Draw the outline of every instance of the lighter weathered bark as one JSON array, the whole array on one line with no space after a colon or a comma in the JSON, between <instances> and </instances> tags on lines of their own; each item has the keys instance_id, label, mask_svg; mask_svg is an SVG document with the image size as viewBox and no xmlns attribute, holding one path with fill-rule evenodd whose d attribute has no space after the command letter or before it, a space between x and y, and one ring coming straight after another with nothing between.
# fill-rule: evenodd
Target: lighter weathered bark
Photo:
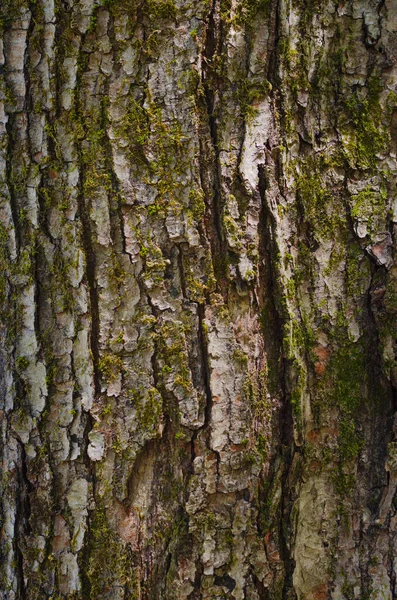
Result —
<instances>
[{"instance_id":1,"label":"lighter weathered bark","mask_svg":"<svg viewBox=\"0 0 397 600\"><path fill-rule=\"evenodd\" d=\"M82 598L87 599L383 600L397 598L396 533L397 445L394 418L397 378L397 268L394 264L397 156L397 4L392 0L54 0L4 0L1 7L0 170L1 361L0 382L2 407L1 582L2 599Z\"/></svg>"}]
</instances>

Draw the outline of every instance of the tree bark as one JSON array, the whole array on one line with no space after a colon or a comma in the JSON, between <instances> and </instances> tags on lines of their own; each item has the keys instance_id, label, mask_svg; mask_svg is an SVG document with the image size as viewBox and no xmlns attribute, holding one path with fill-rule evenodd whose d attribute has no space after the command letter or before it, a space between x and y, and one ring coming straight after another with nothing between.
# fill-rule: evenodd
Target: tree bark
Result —
<instances>
[{"instance_id":1,"label":"tree bark","mask_svg":"<svg viewBox=\"0 0 397 600\"><path fill-rule=\"evenodd\" d=\"M397 213L397 5L390 0L3 0L0 10L0 128L0 247L2 471L1 488L1 581L2 599L80 599L391 600L397 597L397 446L395 421L397 374L397 269L394 259Z\"/></svg>"}]
</instances>

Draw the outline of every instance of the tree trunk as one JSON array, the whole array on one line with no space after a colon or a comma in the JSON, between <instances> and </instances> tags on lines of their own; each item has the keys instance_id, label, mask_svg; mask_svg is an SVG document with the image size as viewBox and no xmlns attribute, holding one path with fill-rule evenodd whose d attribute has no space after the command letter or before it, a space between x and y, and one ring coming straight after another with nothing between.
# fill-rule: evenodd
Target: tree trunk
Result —
<instances>
[{"instance_id":1,"label":"tree trunk","mask_svg":"<svg viewBox=\"0 0 397 600\"><path fill-rule=\"evenodd\" d=\"M2 599L281 600L391 600L397 597L397 427L394 423L397 379L397 267L393 263L397 216L397 4L390 0L21 0L2 0L0 19L1 124L0 275L1 324L0 375L2 428L1 565Z\"/></svg>"}]
</instances>

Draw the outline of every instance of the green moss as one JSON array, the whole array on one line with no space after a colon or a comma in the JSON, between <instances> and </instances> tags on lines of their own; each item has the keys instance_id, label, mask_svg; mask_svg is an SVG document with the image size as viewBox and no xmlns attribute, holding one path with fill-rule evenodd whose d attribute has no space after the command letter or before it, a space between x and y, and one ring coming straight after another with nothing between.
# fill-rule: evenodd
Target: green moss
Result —
<instances>
[{"instance_id":1,"label":"green moss","mask_svg":"<svg viewBox=\"0 0 397 600\"><path fill-rule=\"evenodd\" d=\"M291 4L300 10L300 25L302 29L308 27L311 21L315 15L322 15L322 11L324 10L325 0L293 0Z\"/></svg>"},{"instance_id":2,"label":"green moss","mask_svg":"<svg viewBox=\"0 0 397 600\"><path fill-rule=\"evenodd\" d=\"M328 165L329 156L324 155L311 156L306 159L301 159L297 161L296 168L296 185L298 202L301 206L304 219L310 227L310 234L317 239L335 239L337 230L343 228L346 222L345 209L340 199L335 193L331 193L329 185L326 181L325 176Z\"/></svg>"},{"instance_id":3,"label":"green moss","mask_svg":"<svg viewBox=\"0 0 397 600\"><path fill-rule=\"evenodd\" d=\"M9 235L7 231L4 226L0 224L0 314L2 314L5 308L5 304L7 296L7 290L8 286L7 279L7 275L9 263L8 250L8 245Z\"/></svg>"},{"instance_id":4,"label":"green moss","mask_svg":"<svg viewBox=\"0 0 397 600\"><path fill-rule=\"evenodd\" d=\"M367 185L360 193L351 196L352 205L351 216L365 222L367 226L370 237L379 222L384 226L380 228L380 230L385 229L385 221L387 217L387 192L385 188L379 190L373 189L371 185Z\"/></svg>"},{"instance_id":5,"label":"green moss","mask_svg":"<svg viewBox=\"0 0 397 600\"><path fill-rule=\"evenodd\" d=\"M182 256L184 279L184 291L186 295L192 302L203 303L209 292L213 289L215 285L211 259L207 255L198 267L194 256L193 260L192 258L191 252L187 253L183 253Z\"/></svg>"},{"instance_id":6,"label":"green moss","mask_svg":"<svg viewBox=\"0 0 397 600\"><path fill-rule=\"evenodd\" d=\"M365 260L362 249L358 242L355 241L349 244L346 255L346 290L349 296L354 298L361 299L366 292L367 283L367 279L370 275L370 264Z\"/></svg>"},{"instance_id":7,"label":"green moss","mask_svg":"<svg viewBox=\"0 0 397 600\"><path fill-rule=\"evenodd\" d=\"M283 342L284 351L287 358L291 360L295 360L298 351L299 354L310 354L311 351L315 342L315 334L312 328L307 321L300 323L291 315L286 327Z\"/></svg>"},{"instance_id":8,"label":"green moss","mask_svg":"<svg viewBox=\"0 0 397 600\"><path fill-rule=\"evenodd\" d=\"M288 317L284 326L283 345L283 353L287 360L289 365L288 370L290 393L290 401L293 415L297 429L300 430L301 426L302 407L307 390L308 382L307 364L311 357L316 338L315 333L308 319L303 314L301 315L302 321L298 321L288 308ZM291 295L288 305L293 301L295 295Z\"/></svg>"},{"instance_id":9,"label":"green moss","mask_svg":"<svg viewBox=\"0 0 397 600\"><path fill-rule=\"evenodd\" d=\"M335 491L341 499L347 498L351 498L353 494L356 480L354 473L346 473L344 472L341 464L339 464L332 474L332 480ZM339 507L340 514L343 515L345 508L342 504ZM345 514L345 521L347 521L346 516Z\"/></svg>"},{"instance_id":10,"label":"green moss","mask_svg":"<svg viewBox=\"0 0 397 600\"><path fill-rule=\"evenodd\" d=\"M377 155L385 152L390 143L390 134L382 119L385 113L380 102L380 94L383 88L383 84L378 76L373 75L369 80L366 88L367 92L366 97L361 97L356 90L344 101L344 107L349 120L349 126L343 128L345 135L344 151L346 159L351 167L366 170L378 171L378 160Z\"/></svg>"},{"instance_id":11,"label":"green moss","mask_svg":"<svg viewBox=\"0 0 397 600\"><path fill-rule=\"evenodd\" d=\"M98 368L100 372L108 383L110 383L115 380L124 369L123 361L120 357L114 354L106 354L102 357L101 357L98 363Z\"/></svg>"},{"instance_id":12,"label":"green moss","mask_svg":"<svg viewBox=\"0 0 397 600\"><path fill-rule=\"evenodd\" d=\"M231 358L240 366L244 368L248 368L248 358L247 354L243 351L241 347L237 346L233 351L231 355Z\"/></svg>"},{"instance_id":13,"label":"green moss","mask_svg":"<svg viewBox=\"0 0 397 600\"><path fill-rule=\"evenodd\" d=\"M363 439L360 426L363 412L368 410L380 400L381 392L375 390L372 379L370 362L371 349L359 341L355 343L349 339L348 328L343 313L339 320L329 333L331 345L335 347L329 356L324 374L314 384L311 389L312 410L316 420L319 424L324 420L324 416L337 409L338 415L338 443L336 449L330 449L333 464L337 464L333 477L335 489L341 497L348 497L354 488L356 464L358 458L363 447Z\"/></svg>"},{"instance_id":14,"label":"green moss","mask_svg":"<svg viewBox=\"0 0 397 600\"><path fill-rule=\"evenodd\" d=\"M181 322L164 322L158 330L157 346L160 360L163 365L162 372L163 376L167 378L167 381L173 380L175 386L184 394L190 395L193 389L192 385L188 348L186 338L189 328ZM166 385L164 380L163 384Z\"/></svg>"},{"instance_id":15,"label":"green moss","mask_svg":"<svg viewBox=\"0 0 397 600\"><path fill-rule=\"evenodd\" d=\"M147 112L138 100L131 94L125 112L124 110L122 120L115 125L115 130L118 135L128 138L131 142L128 148L131 158L138 164L147 164L147 160L145 154L145 149L149 140L150 130L150 125Z\"/></svg>"},{"instance_id":16,"label":"green moss","mask_svg":"<svg viewBox=\"0 0 397 600\"><path fill-rule=\"evenodd\" d=\"M185 271L185 279L186 289L187 295L192 302L203 303L205 299L208 288L201 280L197 278L190 268L188 271Z\"/></svg>"},{"instance_id":17,"label":"green moss","mask_svg":"<svg viewBox=\"0 0 397 600\"><path fill-rule=\"evenodd\" d=\"M311 96L316 103L323 107L325 101L329 101L329 114L333 116L336 110L335 104L338 105L341 85L341 79L345 68L345 64L353 43L343 30L338 27L336 29L328 52L319 56L314 74L310 84Z\"/></svg>"},{"instance_id":18,"label":"green moss","mask_svg":"<svg viewBox=\"0 0 397 600\"><path fill-rule=\"evenodd\" d=\"M45 359L46 373L46 383L49 387L55 384L60 370L59 364L55 356L52 345L52 330L48 328L48 330L40 332L40 340L43 350Z\"/></svg>"},{"instance_id":19,"label":"green moss","mask_svg":"<svg viewBox=\"0 0 397 600\"><path fill-rule=\"evenodd\" d=\"M262 370L261 372L249 371L244 380L242 387L242 391L246 400L249 404L253 417L257 423L264 424L268 422L271 412L271 408L268 401L267 392L268 375L267 370ZM245 372L247 367L241 363L240 368L243 367Z\"/></svg>"},{"instance_id":20,"label":"green moss","mask_svg":"<svg viewBox=\"0 0 397 600\"><path fill-rule=\"evenodd\" d=\"M228 238L229 242L233 249L237 251L242 249L242 243L240 239L242 233L241 228L234 218L228 214L223 214L223 226Z\"/></svg>"},{"instance_id":21,"label":"green moss","mask_svg":"<svg viewBox=\"0 0 397 600\"><path fill-rule=\"evenodd\" d=\"M271 85L265 78L260 81L251 81L246 75L236 80L235 84L237 88L236 95L240 108L241 114L244 119L250 119L257 115L258 112L254 104L258 102L262 99L266 98L271 90Z\"/></svg>"},{"instance_id":22,"label":"green moss","mask_svg":"<svg viewBox=\"0 0 397 600\"><path fill-rule=\"evenodd\" d=\"M342 343L339 342L339 348L335 351L330 360L329 367L333 382L333 397L340 409L349 416L354 414L361 404L363 393L363 385L367 379L366 370L365 352L360 343L351 342L347 340Z\"/></svg>"},{"instance_id":23,"label":"green moss","mask_svg":"<svg viewBox=\"0 0 397 600\"><path fill-rule=\"evenodd\" d=\"M141 427L150 432L155 433L157 432L160 424L163 412L163 400L161 395L157 388L153 387L147 390L145 400L140 401L137 407L137 418Z\"/></svg>"},{"instance_id":24,"label":"green moss","mask_svg":"<svg viewBox=\"0 0 397 600\"><path fill-rule=\"evenodd\" d=\"M357 424L353 415L348 411L342 411L339 438L339 454L342 461L348 461L357 458L363 446L363 441L357 429Z\"/></svg>"},{"instance_id":25,"label":"green moss","mask_svg":"<svg viewBox=\"0 0 397 600\"><path fill-rule=\"evenodd\" d=\"M182 176L188 167L189 152L186 146L187 140L183 134L181 124L176 119L170 122L164 118L163 111L152 98L148 87L138 91L131 89L123 119L115 127L116 133L128 141L128 147L132 168L139 171L139 178L144 180L146 184L153 186L157 192L155 200L149 208L149 213L151 217L165 216L171 211L175 216L188 208L186 200L187 191L182 181ZM191 190L189 196L195 216L200 219L202 209L199 202L193 202L198 199L199 190L196 194Z\"/></svg>"},{"instance_id":26,"label":"green moss","mask_svg":"<svg viewBox=\"0 0 397 600\"><path fill-rule=\"evenodd\" d=\"M28 2L25 0L3 0L0 5L0 34L8 27L11 25L12 21L20 17L23 12L25 12L21 9L28 9Z\"/></svg>"},{"instance_id":27,"label":"green moss","mask_svg":"<svg viewBox=\"0 0 397 600\"><path fill-rule=\"evenodd\" d=\"M264 462L268 459L269 449L269 442L266 438L262 433L259 433L257 437L256 447L262 462Z\"/></svg>"},{"instance_id":28,"label":"green moss","mask_svg":"<svg viewBox=\"0 0 397 600\"><path fill-rule=\"evenodd\" d=\"M189 207L194 219L197 223L201 223L204 217L206 207L204 199L205 197L203 190L200 188L192 188L189 192Z\"/></svg>"},{"instance_id":29,"label":"green moss","mask_svg":"<svg viewBox=\"0 0 397 600\"><path fill-rule=\"evenodd\" d=\"M99 505L95 510L93 517L90 523L90 532L87 562L84 575L84 596L93 600L101 597L104 590L111 590L113 586L118 586L122 583L126 597L138 600L139 596L138 574L139 570L138 566L134 566L132 553L126 548L118 538L116 533L110 525L107 519L105 507Z\"/></svg>"},{"instance_id":30,"label":"green moss","mask_svg":"<svg viewBox=\"0 0 397 600\"><path fill-rule=\"evenodd\" d=\"M146 14L151 18L166 19L176 19L177 9L175 0L146 0L143 9Z\"/></svg>"},{"instance_id":31,"label":"green moss","mask_svg":"<svg viewBox=\"0 0 397 600\"><path fill-rule=\"evenodd\" d=\"M27 357L23 356L19 356L16 360L16 369L20 372L26 370L29 365L29 361Z\"/></svg>"},{"instance_id":32,"label":"green moss","mask_svg":"<svg viewBox=\"0 0 397 600\"><path fill-rule=\"evenodd\" d=\"M237 5L236 12L236 24L243 26L254 27L255 25L255 19L260 11L266 15L270 5L270 0L241 0Z\"/></svg>"},{"instance_id":33,"label":"green moss","mask_svg":"<svg viewBox=\"0 0 397 600\"><path fill-rule=\"evenodd\" d=\"M137 231L137 238L140 245L140 256L144 259L145 269L143 276L143 279L147 281L149 280L157 285L162 285L164 281L164 272L168 262L164 257L160 247L154 242L151 231L147 236L148 237L144 240L139 229Z\"/></svg>"}]
</instances>

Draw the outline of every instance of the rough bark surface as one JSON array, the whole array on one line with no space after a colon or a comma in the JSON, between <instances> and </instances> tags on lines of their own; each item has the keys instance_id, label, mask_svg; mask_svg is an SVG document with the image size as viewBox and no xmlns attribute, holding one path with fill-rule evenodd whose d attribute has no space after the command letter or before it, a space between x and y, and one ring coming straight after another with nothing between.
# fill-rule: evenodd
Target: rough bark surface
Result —
<instances>
[{"instance_id":1,"label":"rough bark surface","mask_svg":"<svg viewBox=\"0 0 397 600\"><path fill-rule=\"evenodd\" d=\"M1 597L6 600L79 599L391 600L397 597L397 428L395 424L397 372L397 266L393 263L397 216L397 4L390 0L2 0L0 11L0 261L1 343L0 358L2 487L1 492Z\"/></svg>"}]
</instances>

